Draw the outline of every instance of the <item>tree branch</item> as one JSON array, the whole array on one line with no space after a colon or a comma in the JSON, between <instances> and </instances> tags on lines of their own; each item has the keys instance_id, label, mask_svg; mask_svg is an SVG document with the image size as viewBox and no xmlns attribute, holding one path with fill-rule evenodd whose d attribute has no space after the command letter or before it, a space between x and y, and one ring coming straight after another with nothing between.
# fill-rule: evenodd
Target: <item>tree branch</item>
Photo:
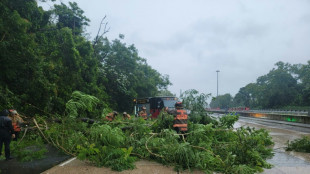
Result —
<instances>
[{"instance_id":1,"label":"tree branch","mask_svg":"<svg viewBox=\"0 0 310 174\"><path fill-rule=\"evenodd\" d=\"M107 29L108 22L105 23L104 21L106 18L106 16L104 16L101 21L100 24L98 31L93 44L93 49L98 42L100 37L101 37L108 32L109 32L110 28L110 27ZM100 34L101 29L103 24L104 24L104 29L102 34Z\"/></svg>"},{"instance_id":2,"label":"tree branch","mask_svg":"<svg viewBox=\"0 0 310 174\"><path fill-rule=\"evenodd\" d=\"M2 42L4 39L6 35L6 33L4 33L2 37L0 42Z\"/></svg>"}]
</instances>

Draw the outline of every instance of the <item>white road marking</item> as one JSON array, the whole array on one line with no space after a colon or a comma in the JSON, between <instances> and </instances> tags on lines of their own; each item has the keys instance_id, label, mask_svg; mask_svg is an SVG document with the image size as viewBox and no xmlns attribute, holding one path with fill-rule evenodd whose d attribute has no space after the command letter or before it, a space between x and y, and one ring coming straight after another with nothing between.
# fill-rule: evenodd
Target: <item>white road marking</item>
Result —
<instances>
[{"instance_id":1,"label":"white road marking","mask_svg":"<svg viewBox=\"0 0 310 174\"><path fill-rule=\"evenodd\" d=\"M59 165L61 167L62 167L76 159L76 157L75 157L73 158L72 158Z\"/></svg>"}]
</instances>

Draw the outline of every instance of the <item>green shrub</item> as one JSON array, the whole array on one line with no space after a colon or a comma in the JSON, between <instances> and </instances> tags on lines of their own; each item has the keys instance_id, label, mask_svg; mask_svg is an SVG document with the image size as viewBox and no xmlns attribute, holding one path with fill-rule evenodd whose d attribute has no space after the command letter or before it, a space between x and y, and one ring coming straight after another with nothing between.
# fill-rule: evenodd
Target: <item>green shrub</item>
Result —
<instances>
[{"instance_id":1,"label":"green shrub","mask_svg":"<svg viewBox=\"0 0 310 174\"><path fill-rule=\"evenodd\" d=\"M310 153L310 138L306 136L301 137L303 138L296 139L290 143L289 141L288 143L288 147L286 149L287 151L291 151L304 152Z\"/></svg>"}]
</instances>

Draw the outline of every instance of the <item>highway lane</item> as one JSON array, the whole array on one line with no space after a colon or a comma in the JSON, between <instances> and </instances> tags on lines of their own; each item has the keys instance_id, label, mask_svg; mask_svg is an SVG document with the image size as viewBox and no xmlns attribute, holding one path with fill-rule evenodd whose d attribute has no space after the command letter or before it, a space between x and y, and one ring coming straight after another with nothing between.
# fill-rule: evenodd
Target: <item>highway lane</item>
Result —
<instances>
[{"instance_id":1,"label":"highway lane","mask_svg":"<svg viewBox=\"0 0 310 174\"><path fill-rule=\"evenodd\" d=\"M285 147L287 147L287 142L292 141L303 136L310 136L310 125L298 123L277 121L273 120L261 119L245 117L240 117L238 122L233 126L236 128L243 126L247 126L252 127L259 129L263 128L264 129L268 130L275 144L273 147L275 154L273 158L267 161L275 166L271 169L267 169L262 173L267 174L298 174L309 173L310 169L310 154L308 153L289 152L285 151Z\"/></svg>"},{"instance_id":2,"label":"highway lane","mask_svg":"<svg viewBox=\"0 0 310 174\"><path fill-rule=\"evenodd\" d=\"M275 143L273 147L275 156L267 161L275 166L271 169L265 169L264 174L308 174L310 170L310 156L309 154L293 152L286 152L284 148L286 145L287 139L291 141L304 135L306 136L310 136L309 130L307 129L307 125L301 125L298 129L296 125L287 125L287 123L272 123L273 121L264 120L260 120L240 117L239 121L234 125L236 129L237 128L243 126L247 126L254 127L258 129L262 128L268 130L273 139ZM136 163L137 168L133 170L128 170L121 172L115 172L108 168L99 168L92 165L86 162L75 159L71 159L71 160L56 166L42 173L45 174L55 174L70 173L74 174L91 173L116 173L129 174L138 173L142 174L151 173L169 173L173 174L176 173L170 165L170 167L164 166L160 164L154 162L142 160ZM197 174L204 173L199 171L189 172L180 172L183 173L193 173ZM212 116L219 117L223 115L216 114Z\"/></svg>"},{"instance_id":3,"label":"highway lane","mask_svg":"<svg viewBox=\"0 0 310 174\"><path fill-rule=\"evenodd\" d=\"M249 123L264 125L264 126L269 127L277 128L281 129L292 130L303 133L310 133L310 124L297 123L293 122L281 121L275 120L271 120L260 118L244 117L240 116L239 119L241 121Z\"/></svg>"}]
</instances>

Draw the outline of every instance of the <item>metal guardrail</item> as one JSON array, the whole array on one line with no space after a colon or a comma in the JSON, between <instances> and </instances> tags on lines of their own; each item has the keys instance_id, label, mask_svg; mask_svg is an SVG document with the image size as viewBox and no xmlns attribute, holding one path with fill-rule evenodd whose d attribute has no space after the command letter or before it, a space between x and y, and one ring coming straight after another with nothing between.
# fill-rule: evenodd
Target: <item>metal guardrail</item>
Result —
<instances>
[{"instance_id":1,"label":"metal guardrail","mask_svg":"<svg viewBox=\"0 0 310 174\"><path fill-rule=\"evenodd\" d=\"M274 114L279 114L284 115L282 114L289 115L293 115L304 116L308 116L308 111L293 111L277 110L248 110L250 111L245 111L243 112L255 113L259 113Z\"/></svg>"},{"instance_id":2,"label":"metal guardrail","mask_svg":"<svg viewBox=\"0 0 310 174\"><path fill-rule=\"evenodd\" d=\"M250 117L267 119L274 120L284 121L289 122L301 123L306 124L310 124L310 115L307 114L310 114L306 111L293 111L273 110L227 110L221 109L223 110L217 109L212 109L214 110L208 109L208 111L218 113L225 114L229 112L235 112L242 116Z\"/></svg>"},{"instance_id":3,"label":"metal guardrail","mask_svg":"<svg viewBox=\"0 0 310 174\"><path fill-rule=\"evenodd\" d=\"M232 110L216 109L208 109L208 111L214 111L231 112L237 112L252 113L256 113L271 114L275 114L288 115L305 116L310 116L310 111L302 110L303 111L297 110Z\"/></svg>"}]
</instances>

